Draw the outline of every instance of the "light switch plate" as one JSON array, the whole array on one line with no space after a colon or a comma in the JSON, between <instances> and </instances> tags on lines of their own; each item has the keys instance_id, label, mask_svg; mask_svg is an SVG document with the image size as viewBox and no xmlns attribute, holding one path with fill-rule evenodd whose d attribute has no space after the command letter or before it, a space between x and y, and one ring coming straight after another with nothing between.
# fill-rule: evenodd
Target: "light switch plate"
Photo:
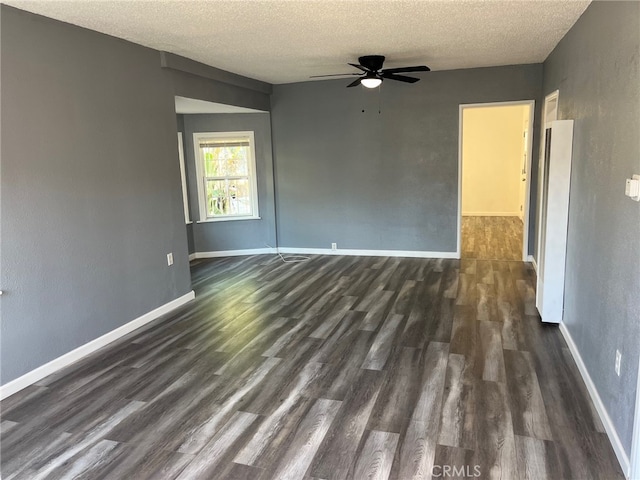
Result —
<instances>
[{"instance_id":1,"label":"light switch plate","mask_svg":"<svg viewBox=\"0 0 640 480\"><path fill-rule=\"evenodd\" d=\"M626 179L625 190L625 195L636 201L640 201L640 175L634 174L631 179Z\"/></svg>"}]
</instances>

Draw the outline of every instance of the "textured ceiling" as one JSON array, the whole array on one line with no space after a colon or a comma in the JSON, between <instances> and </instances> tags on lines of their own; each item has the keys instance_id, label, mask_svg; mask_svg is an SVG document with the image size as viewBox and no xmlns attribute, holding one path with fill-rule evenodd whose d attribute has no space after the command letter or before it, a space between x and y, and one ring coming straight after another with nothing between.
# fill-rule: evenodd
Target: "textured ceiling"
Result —
<instances>
[{"instance_id":1,"label":"textured ceiling","mask_svg":"<svg viewBox=\"0 0 640 480\"><path fill-rule=\"evenodd\" d=\"M516 1L486 0L411 1L407 0L318 0L263 1L259 0L216 0L202 1L180 0L1 0L6 4L135 42L149 47L174 53L232 72L275 84L309 80L309 76L355 71L344 64L367 54L387 55L386 67L426 64L434 70L441 70L542 62L591 2L583 0L520 0Z\"/></svg>"}]
</instances>

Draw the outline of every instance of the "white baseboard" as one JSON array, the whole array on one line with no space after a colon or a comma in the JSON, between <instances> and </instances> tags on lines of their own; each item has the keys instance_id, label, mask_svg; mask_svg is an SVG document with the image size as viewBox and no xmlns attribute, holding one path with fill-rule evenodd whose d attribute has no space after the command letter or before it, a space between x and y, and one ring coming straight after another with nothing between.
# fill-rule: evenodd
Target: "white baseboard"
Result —
<instances>
[{"instance_id":1,"label":"white baseboard","mask_svg":"<svg viewBox=\"0 0 640 480\"><path fill-rule=\"evenodd\" d=\"M196 253L191 253L188 258L190 262L196 259L197 258Z\"/></svg>"},{"instance_id":2,"label":"white baseboard","mask_svg":"<svg viewBox=\"0 0 640 480\"><path fill-rule=\"evenodd\" d=\"M195 258L199 259L210 258L226 257L235 256L254 255L267 254L276 254L278 249L272 248L260 248L256 249L250 249L228 250L219 251L201 252L195 252Z\"/></svg>"},{"instance_id":3,"label":"white baseboard","mask_svg":"<svg viewBox=\"0 0 640 480\"><path fill-rule=\"evenodd\" d=\"M631 459L630 464L630 474L629 476L630 480L640 480L640 361L639 359L637 384L636 395L636 400L634 426L632 437Z\"/></svg>"},{"instance_id":4,"label":"white baseboard","mask_svg":"<svg viewBox=\"0 0 640 480\"><path fill-rule=\"evenodd\" d=\"M520 216L522 212L464 212L463 211L462 216L509 216L507 217L516 216Z\"/></svg>"},{"instance_id":5,"label":"white baseboard","mask_svg":"<svg viewBox=\"0 0 640 480\"><path fill-rule=\"evenodd\" d=\"M205 252L198 252L194 254L197 259L248 255L275 254L279 253L286 254L334 255L355 256L377 256L400 257L425 258L459 258L459 254L455 252L408 251L398 250L373 250L351 249L334 249L295 247L281 247L275 248L246 249Z\"/></svg>"},{"instance_id":6,"label":"white baseboard","mask_svg":"<svg viewBox=\"0 0 640 480\"><path fill-rule=\"evenodd\" d=\"M4 399L42 379L47 376L83 358L101 348L131 332L185 304L195 298L195 294L193 290L188 293L153 310L61 356L15 379L0 387L0 399Z\"/></svg>"},{"instance_id":7,"label":"white baseboard","mask_svg":"<svg viewBox=\"0 0 640 480\"><path fill-rule=\"evenodd\" d=\"M626 453L613 423L600 397L596 387L592 380L577 348L565 324L561 322L559 328L577 365L588 391L606 431L615 453L626 478L630 477L630 460Z\"/></svg>"},{"instance_id":8,"label":"white baseboard","mask_svg":"<svg viewBox=\"0 0 640 480\"><path fill-rule=\"evenodd\" d=\"M306 254L329 255L360 256L376 256L399 257L424 258L448 258L450 259L459 258L458 252L443 252L421 251L387 250L374 250L352 249L334 249L294 247L279 247L278 252L285 254Z\"/></svg>"}]
</instances>

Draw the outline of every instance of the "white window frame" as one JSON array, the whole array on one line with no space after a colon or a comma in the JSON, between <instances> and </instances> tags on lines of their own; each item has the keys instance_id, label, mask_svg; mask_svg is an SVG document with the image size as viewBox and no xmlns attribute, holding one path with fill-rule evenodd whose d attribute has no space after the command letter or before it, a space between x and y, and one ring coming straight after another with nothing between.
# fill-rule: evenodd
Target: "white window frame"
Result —
<instances>
[{"instance_id":1,"label":"white window frame","mask_svg":"<svg viewBox=\"0 0 640 480\"><path fill-rule=\"evenodd\" d=\"M200 219L197 223L243 220L251 220L260 219L258 207L258 198L255 149L255 138L254 131L234 131L232 132L199 132L193 134L194 152L194 156L198 180L197 184ZM219 140L222 139L239 139L248 140L250 145L249 150L248 173L251 192L251 197L252 215L239 215L207 216L206 199L206 181L204 165L204 159L200 147L200 142L208 140Z\"/></svg>"},{"instance_id":2,"label":"white window frame","mask_svg":"<svg viewBox=\"0 0 640 480\"><path fill-rule=\"evenodd\" d=\"M188 194L186 177L185 164L184 151L183 140L183 136L182 132L177 132L178 140L178 150L180 170L182 188L183 202L184 215L186 224L191 224L190 213L188 199Z\"/></svg>"}]
</instances>

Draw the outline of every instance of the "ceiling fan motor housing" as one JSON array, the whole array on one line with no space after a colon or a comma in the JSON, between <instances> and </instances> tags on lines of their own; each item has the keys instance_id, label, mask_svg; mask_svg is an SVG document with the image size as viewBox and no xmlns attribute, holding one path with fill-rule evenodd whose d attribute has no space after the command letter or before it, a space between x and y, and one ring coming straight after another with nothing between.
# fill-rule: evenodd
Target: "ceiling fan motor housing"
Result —
<instances>
[{"instance_id":1,"label":"ceiling fan motor housing","mask_svg":"<svg viewBox=\"0 0 640 480\"><path fill-rule=\"evenodd\" d=\"M358 60L361 65L366 68L373 71L377 71L381 69L385 60L385 56L377 55L369 55L367 56L361 56Z\"/></svg>"}]
</instances>

